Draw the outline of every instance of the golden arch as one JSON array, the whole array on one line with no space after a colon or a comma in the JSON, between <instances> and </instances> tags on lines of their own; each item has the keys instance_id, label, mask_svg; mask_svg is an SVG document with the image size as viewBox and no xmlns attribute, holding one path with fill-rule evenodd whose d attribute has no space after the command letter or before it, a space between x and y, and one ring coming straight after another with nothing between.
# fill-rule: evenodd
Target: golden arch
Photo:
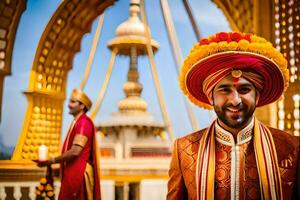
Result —
<instances>
[{"instance_id":1,"label":"golden arch","mask_svg":"<svg viewBox=\"0 0 300 200\"><path fill-rule=\"evenodd\" d=\"M25 93L28 100L28 104L20 136L11 160L28 160L37 159L37 150L39 145L44 144L49 146L49 155L52 156L59 154L60 138L63 104L65 96L67 73L72 67L72 63L74 56L80 49L80 45L83 35L90 31L92 23L96 17L100 15L106 8L113 4L115 0L64 0L60 5L49 21L40 39L31 70L28 89Z\"/></svg>"},{"instance_id":2,"label":"golden arch","mask_svg":"<svg viewBox=\"0 0 300 200\"><path fill-rule=\"evenodd\" d=\"M1 122L2 104L2 96L3 92L4 80L5 76L11 75L11 64L13 48L16 34L18 25L22 14L26 8L26 0L12 0L10 1L0 1L0 120Z\"/></svg>"}]
</instances>

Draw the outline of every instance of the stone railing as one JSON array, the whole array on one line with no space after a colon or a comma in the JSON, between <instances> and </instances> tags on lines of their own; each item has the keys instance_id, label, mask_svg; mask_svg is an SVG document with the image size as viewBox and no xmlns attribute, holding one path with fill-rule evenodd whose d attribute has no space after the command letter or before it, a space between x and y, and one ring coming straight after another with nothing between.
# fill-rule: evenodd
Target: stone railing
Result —
<instances>
[{"instance_id":1,"label":"stone railing","mask_svg":"<svg viewBox=\"0 0 300 200\"><path fill-rule=\"evenodd\" d=\"M34 200L36 197L35 190L38 185L39 185L39 181L33 181L29 182L24 181L20 182L0 182L0 200L11 199L20 200L21 198L24 199L29 199ZM58 194L60 187L60 183L59 181L55 181L54 184L54 189L56 200L58 196Z\"/></svg>"},{"instance_id":2,"label":"stone railing","mask_svg":"<svg viewBox=\"0 0 300 200\"><path fill-rule=\"evenodd\" d=\"M36 199L36 195L35 193L36 187L40 184L39 181L29 181L11 182L5 181L7 182L0 182L0 200L25 200L23 199L30 200L34 200ZM101 183L102 199L109 200L114 200L115 192L115 182L112 180L102 180ZM59 198L58 197L59 192L60 188L60 182L61 181L57 180L54 183L54 187L55 199Z\"/></svg>"}]
</instances>

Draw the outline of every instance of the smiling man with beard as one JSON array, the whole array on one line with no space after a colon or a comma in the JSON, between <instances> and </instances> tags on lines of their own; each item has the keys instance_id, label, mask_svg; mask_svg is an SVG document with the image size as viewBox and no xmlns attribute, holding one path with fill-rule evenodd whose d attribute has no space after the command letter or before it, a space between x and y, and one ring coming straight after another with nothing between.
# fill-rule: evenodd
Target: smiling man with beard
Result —
<instances>
[{"instance_id":1,"label":"smiling man with beard","mask_svg":"<svg viewBox=\"0 0 300 200\"><path fill-rule=\"evenodd\" d=\"M213 93L213 103L214 109L217 115L219 124L234 135L241 131L252 120L253 116L259 96L259 93L256 94L254 85L246 79L241 77L237 79L235 85L233 82L234 79L231 74L221 80L215 87Z\"/></svg>"},{"instance_id":2,"label":"smiling man with beard","mask_svg":"<svg viewBox=\"0 0 300 200\"><path fill-rule=\"evenodd\" d=\"M288 86L289 80L289 74L286 61L282 54L263 38L253 35L234 32L230 33L221 32L202 40L194 46L184 63L179 79L181 88L186 96L194 103L200 107L207 109L214 109L218 118L207 128L177 139L174 144L172 159L169 171L169 178L167 199L204 199L268 199L277 200L300 199L300 178L299 137L293 136L284 131L268 127L261 123L253 114L256 108L272 103L279 99Z\"/></svg>"}]
</instances>

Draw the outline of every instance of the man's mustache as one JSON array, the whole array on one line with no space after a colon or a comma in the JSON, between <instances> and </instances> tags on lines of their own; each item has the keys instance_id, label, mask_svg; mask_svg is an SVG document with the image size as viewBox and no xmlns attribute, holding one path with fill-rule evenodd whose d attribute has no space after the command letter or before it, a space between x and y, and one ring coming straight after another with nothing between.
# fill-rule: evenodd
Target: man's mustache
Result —
<instances>
[{"instance_id":1,"label":"man's mustache","mask_svg":"<svg viewBox=\"0 0 300 200\"><path fill-rule=\"evenodd\" d=\"M235 109L242 110L246 108L245 104L241 103L239 103L239 104L234 106L233 104L229 103L227 105L226 103L223 107L222 105L222 108L225 109L229 107Z\"/></svg>"}]
</instances>

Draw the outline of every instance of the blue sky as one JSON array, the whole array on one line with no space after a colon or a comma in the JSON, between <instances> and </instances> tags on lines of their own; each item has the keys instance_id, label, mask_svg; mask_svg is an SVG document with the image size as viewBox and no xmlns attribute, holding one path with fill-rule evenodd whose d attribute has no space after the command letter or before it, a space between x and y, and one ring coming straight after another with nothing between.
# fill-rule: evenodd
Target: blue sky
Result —
<instances>
[{"instance_id":1,"label":"blue sky","mask_svg":"<svg viewBox=\"0 0 300 200\"><path fill-rule=\"evenodd\" d=\"M4 88L2 110L2 120L0 126L0 138L1 142L8 146L15 146L22 128L26 109L28 103L23 92L28 89L29 81L29 75L32 65L37 45L45 27L61 1L62 0L28 0L26 9L21 18L16 36L12 64L12 75L6 78ZM184 105L183 96L178 86L176 68L167 36L166 28L165 28L159 0L146 0L145 4L149 24L153 38L160 43L160 48L155 57L155 61L167 108L176 137L182 136L192 131ZM95 103L102 84L111 54L107 46L108 41L114 38L115 31L118 25L128 18L129 0L120 0L106 11L102 30L98 46L89 79L85 88L85 91ZM129 65L129 59L123 56L118 56L116 59L111 79L101 108L95 120L96 124L109 118L111 112L117 112L117 102L124 97L122 86L126 80L127 73ZM189 0L203 37L221 31L230 31L230 27L223 13L209 0ZM179 42L184 57L188 54L191 47L197 42L182 1L172 0L169 3ZM73 63L73 69L68 73L67 88L67 96L69 96L73 88L78 87L81 82L87 61L98 19L96 19L92 27L91 33L86 34L83 38L81 45L81 51L76 54ZM158 121L162 123L162 117L150 69L149 60L145 57L138 59L138 67L140 74L140 81L144 87L142 97L148 102L148 111L152 113ZM193 106L200 127L205 128L214 118L214 113ZM64 137L67 128L72 119L68 112L66 99L64 108L62 136Z\"/></svg>"}]
</instances>

